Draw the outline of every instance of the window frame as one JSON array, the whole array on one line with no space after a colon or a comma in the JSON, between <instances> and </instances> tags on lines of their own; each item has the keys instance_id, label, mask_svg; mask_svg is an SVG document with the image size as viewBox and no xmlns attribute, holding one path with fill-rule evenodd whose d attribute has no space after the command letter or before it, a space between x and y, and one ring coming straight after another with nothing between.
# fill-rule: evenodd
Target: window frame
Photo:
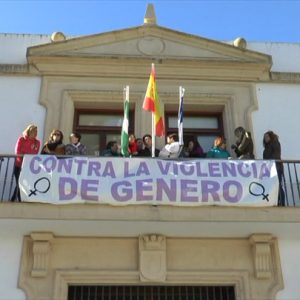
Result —
<instances>
[{"instance_id":1,"label":"window frame","mask_svg":"<svg viewBox=\"0 0 300 300\"><path fill-rule=\"evenodd\" d=\"M195 133L198 135L213 135L211 134L217 135L224 136L224 129L222 112L200 112L202 111L196 112L195 112L188 111L184 112L184 117L216 117L217 119L218 129L208 128L201 129L197 128L185 128L183 125L183 133L187 135L191 135L191 134ZM175 128L169 127L169 120L168 122L169 117L178 117L178 112L174 111L166 111L165 114L166 134L175 133L177 133L178 129L179 128Z\"/></svg>"},{"instance_id":2,"label":"window frame","mask_svg":"<svg viewBox=\"0 0 300 300\"><path fill-rule=\"evenodd\" d=\"M116 109L101 109L79 108L75 108L74 112L73 127L73 131L78 132L82 135L86 133L97 133L99 136L99 147L100 151L104 150L108 141L106 139L107 134L118 134L119 132L121 138L122 123L120 126L99 126L79 125L79 121L80 115L95 115L99 114L99 118L102 115L120 115L123 119L124 114L123 110L118 108ZM130 119L128 131L129 133L134 132L135 124L134 125L135 110L130 108L129 113L129 121Z\"/></svg>"}]
</instances>

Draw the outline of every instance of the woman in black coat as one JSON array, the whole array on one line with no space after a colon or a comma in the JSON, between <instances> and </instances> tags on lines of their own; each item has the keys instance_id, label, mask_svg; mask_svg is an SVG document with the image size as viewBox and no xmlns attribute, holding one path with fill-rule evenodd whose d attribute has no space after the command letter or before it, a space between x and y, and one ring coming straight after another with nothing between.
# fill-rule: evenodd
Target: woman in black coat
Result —
<instances>
[{"instance_id":1,"label":"woman in black coat","mask_svg":"<svg viewBox=\"0 0 300 300\"><path fill-rule=\"evenodd\" d=\"M267 131L264 135L263 142L264 148L263 155L263 159L268 159L281 160L281 146L277 135L272 131ZM284 173L283 163L279 161L276 161L276 166L279 182L278 206L285 206L285 195L283 187L283 183Z\"/></svg>"}]
</instances>

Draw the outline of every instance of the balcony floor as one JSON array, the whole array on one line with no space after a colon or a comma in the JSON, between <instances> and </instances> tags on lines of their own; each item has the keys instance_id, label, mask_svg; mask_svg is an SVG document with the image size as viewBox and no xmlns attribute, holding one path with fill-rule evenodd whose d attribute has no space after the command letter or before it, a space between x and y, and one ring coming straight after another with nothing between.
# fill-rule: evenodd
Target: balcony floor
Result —
<instances>
[{"instance_id":1,"label":"balcony floor","mask_svg":"<svg viewBox=\"0 0 300 300\"><path fill-rule=\"evenodd\" d=\"M271 207L267 208L213 207L181 207L159 206L128 206L118 207L106 205L81 204L65 205L55 205L31 203L0 203L0 234L5 235L16 234L27 235L34 231L47 231L52 232L56 235L71 236L88 236L131 237L143 234L156 233L168 236L185 237L247 237L253 233L270 233L280 238L300 238L300 207Z\"/></svg>"}]
</instances>

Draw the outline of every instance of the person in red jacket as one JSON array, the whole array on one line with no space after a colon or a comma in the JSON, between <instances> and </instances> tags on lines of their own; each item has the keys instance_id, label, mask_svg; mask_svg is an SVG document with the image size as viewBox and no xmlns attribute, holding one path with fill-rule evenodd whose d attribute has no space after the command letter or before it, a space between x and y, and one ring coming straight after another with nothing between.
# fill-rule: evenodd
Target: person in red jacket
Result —
<instances>
[{"instance_id":1,"label":"person in red jacket","mask_svg":"<svg viewBox=\"0 0 300 300\"><path fill-rule=\"evenodd\" d=\"M135 135L134 134L130 134L129 137L129 154L132 156L137 156L138 154L138 148Z\"/></svg>"},{"instance_id":2,"label":"person in red jacket","mask_svg":"<svg viewBox=\"0 0 300 300\"><path fill-rule=\"evenodd\" d=\"M18 185L22 164L24 154L38 154L40 147L40 142L37 138L37 126L33 124L31 124L27 126L27 127L23 132L22 136L19 137L15 146L15 153L17 156L15 161L14 174L16 181L16 186L13 194L11 198L11 201L21 201L19 188Z\"/></svg>"}]
</instances>

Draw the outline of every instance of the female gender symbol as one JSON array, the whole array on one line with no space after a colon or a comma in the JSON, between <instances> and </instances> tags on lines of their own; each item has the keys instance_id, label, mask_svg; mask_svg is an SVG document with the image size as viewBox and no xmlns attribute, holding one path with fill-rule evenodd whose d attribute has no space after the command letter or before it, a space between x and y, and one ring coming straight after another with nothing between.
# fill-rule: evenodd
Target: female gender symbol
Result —
<instances>
[{"instance_id":1,"label":"female gender symbol","mask_svg":"<svg viewBox=\"0 0 300 300\"><path fill-rule=\"evenodd\" d=\"M39 179L35 181L34 186L34 190L30 190L30 192L29 197L33 195L36 195L36 192L42 193L46 193L50 188L51 184L50 185L50 181L49 179L45 177L43 177L39 178ZM42 181L46 182L46 186L40 186L40 188L37 187L39 182L43 182ZM41 185L40 183L39 185Z\"/></svg>"},{"instance_id":2,"label":"female gender symbol","mask_svg":"<svg viewBox=\"0 0 300 300\"><path fill-rule=\"evenodd\" d=\"M251 182L249 186L249 193L255 196L263 196L262 200L266 200L269 201L268 197L269 195L270 194L265 194L265 187L261 184L257 182ZM261 188L261 193L257 193L257 187L258 187ZM257 186L256 188L255 185Z\"/></svg>"}]
</instances>

